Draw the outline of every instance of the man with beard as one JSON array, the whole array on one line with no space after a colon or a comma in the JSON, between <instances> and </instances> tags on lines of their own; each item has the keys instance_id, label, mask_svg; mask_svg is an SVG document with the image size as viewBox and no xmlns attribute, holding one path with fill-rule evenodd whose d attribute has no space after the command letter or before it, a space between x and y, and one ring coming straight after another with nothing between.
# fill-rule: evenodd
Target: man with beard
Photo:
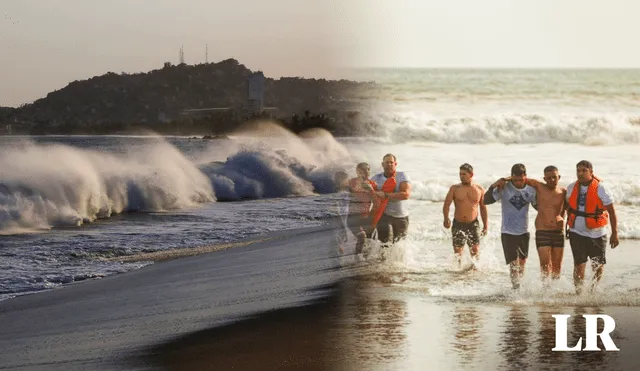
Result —
<instances>
[{"instance_id":1,"label":"man with beard","mask_svg":"<svg viewBox=\"0 0 640 371\"><path fill-rule=\"evenodd\" d=\"M606 261L607 232L606 227L610 222L611 229L610 244L613 249L619 245L617 215L613 204L614 200L610 192L593 173L593 166L591 162L583 160L576 164L577 180L567 187L566 198L568 205L567 211L568 215L567 221L568 233L574 259L574 282L576 293L581 294L584 279L586 263L590 257L594 275L590 290L595 290L597 284L601 279Z\"/></svg>"},{"instance_id":2,"label":"man with beard","mask_svg":"<svg viewBox=\"0 0 640 371\"><path fill-rule=\"evenodd\" d=\"M382 243L387 243L390 239L390 231L393 235L393 242L395 243L406 236L409 224L409 215L407 205L411 192L411 187L410 180L407 174L396 170L397 166L397 162L396 157L392 154L387 154L383 157L382 166L384 171L370 178L376 183L378 191L376 193L378 200L372 214L372 224L374 228L377 228L378 238Z\"/></svg>"}]
</instances>

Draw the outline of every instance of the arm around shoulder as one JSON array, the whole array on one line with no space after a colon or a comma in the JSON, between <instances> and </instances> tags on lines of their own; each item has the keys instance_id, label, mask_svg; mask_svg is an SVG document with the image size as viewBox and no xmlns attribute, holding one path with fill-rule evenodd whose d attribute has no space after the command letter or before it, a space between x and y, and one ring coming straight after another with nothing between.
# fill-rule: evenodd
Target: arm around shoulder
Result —
<instances>
[{"instance_id":1,"label":"arm around shoulder","mask_svg":"<svg viewBox=\"0 0 640 371\"><path fill-rule=\"evenodd\" d=\"M484 205L489 205L495 203L496 201L493 194L495 189L494 185L491 185L484 193L483 197L483 201Z\"/></svg>"}]
</instances>

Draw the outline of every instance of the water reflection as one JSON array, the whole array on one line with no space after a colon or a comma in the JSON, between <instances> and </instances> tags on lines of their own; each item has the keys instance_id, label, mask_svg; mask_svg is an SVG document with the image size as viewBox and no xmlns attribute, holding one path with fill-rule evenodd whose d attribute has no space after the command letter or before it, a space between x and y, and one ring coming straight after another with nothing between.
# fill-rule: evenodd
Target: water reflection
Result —
<instances>
[{"instance_id":1,"label":"water reflection","mask_svg":"<svg viewBox=\"0 0 640 371\"><path fill-rule=\"evenodd\" d=\"M600 314L604 313L599 307L575 307L571 317L569 318L567 344L570 348L575 346L582 336L582 348L586 347L586 319L582 316L585 314ZM596 343L602 351L592 351L570 352L576 365L583 364L587 364L594 367L599 368L614 361L616 353L604 351L604 346L599 336ZM599 319L597 325L598 333L601 333L604 327L604 321ZM619 339L615 331L610 335L615 343L619 344Z\"/></svg>"},{"instance_id":2,"label":"water reflection","mask_svg":"<svg viewBox=\"0 0 640 371\"><path fill-rule=\"evenodd\" d=\"M460 366L468 366L473 364L480 349L481 349L482 341L483 322L479 313L482 309L476 306L456 306L452 312L453 315L451 325L451 329L453 333L451 344L453 351L459 353Z\"/></svg>"},{"instance_id":3,"label":"water reflection","mask_svg":"<svg viewBox=\"0 0 640 371\"><path fill-rule=\"evenodd\" d=\"M530 352L529 345L531 342L531 329L532 325L529 314L526 307L518 306L511 306L508 311L508 315L505 321L505 327L501 334L501 345L499 349L503 356L503 361L506 363L505 368L511 370L525 370L532 366L527 360L526 355Z\"/></svg>"},{"instance_id":4,"label":"water reflection","mask_svg":"<svg viewBox=\"0 0 640 371\"><path fill-rule=\"evenodd\" d=\"M341 294L341 321L344 325L342 331L345 336L343 340L347 349L359 366L368 369L373 366L391 362L406 355L406 342L407 338L406 327L409 323L407 316L407 301L375 295L371 288L371 281L353 280L344 284Z\"/></svg>"},{"instance_id":5,"label":"water reflection","mask_svg":"<svg viewBox=\"0 0 640 371\"><path fill-rule=\"evenodd\" d=\"M566 311L561 308L553 306L554 307L541 307L537 314L538 320L538 335L535 348L537 355L537 366L550 366L561 364L567 361L567 352L555 352L551 350L555 347L555 318L551 316L554 314L564 314Z\"/></svg>"}]
</instances>

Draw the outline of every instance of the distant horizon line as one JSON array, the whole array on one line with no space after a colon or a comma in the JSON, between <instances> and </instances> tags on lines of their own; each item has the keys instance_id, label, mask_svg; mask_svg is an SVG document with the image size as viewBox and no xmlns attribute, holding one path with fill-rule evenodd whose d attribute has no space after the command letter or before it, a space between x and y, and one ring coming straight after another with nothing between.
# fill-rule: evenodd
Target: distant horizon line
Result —
<instances>
[{"instance_id":1,"label":"distant horizon line","mask_svg":"<svg viewBox=\"0 0 640 371\"><path fill-rule=\"evenodd\" d=\"M348 67L345 69L365 69L369 70L373 69L382 70L640 70L640 67L512 67L483 67L463 66L447 67L439 66L441 67L433 66L363 66L361 67Z\"/></svg>"}]
</instances>

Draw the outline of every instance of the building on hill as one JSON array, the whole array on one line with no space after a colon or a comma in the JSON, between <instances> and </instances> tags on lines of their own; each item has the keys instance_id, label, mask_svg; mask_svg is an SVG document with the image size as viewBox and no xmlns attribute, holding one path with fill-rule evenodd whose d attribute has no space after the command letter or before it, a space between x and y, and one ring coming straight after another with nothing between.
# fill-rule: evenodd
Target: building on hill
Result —
<instances>
[{"instance_id":1,"label":"building on hill","mask_svg":"<svg viewBox=\"0 0 640 371\"><path fill-rule=\"evenodd\" d=\"M247 95L245 103L239 106L199 108L189 108L182 110L181 115L187 119L198 120L210 118L215 121L217 119L229 119L235 121L239 121L258 116L274 118L278 111L277 107L264 107L264 101L265 79L263 72L255 72L248 76L246 81L247 89Z\"/></svg>"}]
</instances>

